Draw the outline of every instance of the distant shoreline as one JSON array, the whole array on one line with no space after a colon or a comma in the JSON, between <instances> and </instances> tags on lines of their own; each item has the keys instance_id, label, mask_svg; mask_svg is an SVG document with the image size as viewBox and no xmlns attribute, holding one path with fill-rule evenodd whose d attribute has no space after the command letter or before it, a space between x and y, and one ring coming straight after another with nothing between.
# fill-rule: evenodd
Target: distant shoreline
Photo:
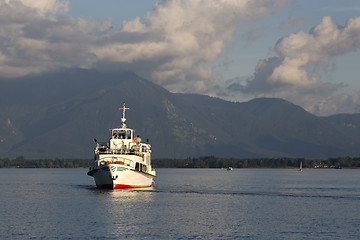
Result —
<instances>
[{"instance_id":1,"label":"distant shoreline","mask_svg":"<svg viewBox=\"0 0 360 240\"><path fill-rule=\"evenodd\" d=\"M360 157L355 158L351 157L344 157L330 158L326 160L319 160L299 158L257 158L251 159L229 158L219 158L212 156L204 157L180 159L153 159L152 161L153 167L158 168L226 168L230 167L237 168L265 168L284 169L288 168L293 169L299 168L301 162L304 169L339 169L343 168L350 169L360 169ZM14 159L4 158L0 159L0 168L88 168L93 161L92 159L49 159L27 160L23 157L18 157Z\"/></svg>"}]
</instances>

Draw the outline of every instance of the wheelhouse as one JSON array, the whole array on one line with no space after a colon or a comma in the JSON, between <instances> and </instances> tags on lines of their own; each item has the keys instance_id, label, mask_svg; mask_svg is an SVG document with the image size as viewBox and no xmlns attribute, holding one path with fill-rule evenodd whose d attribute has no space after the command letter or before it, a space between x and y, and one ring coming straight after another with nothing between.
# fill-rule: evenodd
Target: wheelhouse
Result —
<instances>
[{"instance_id":1,"label":"wheelhouse","mask_svg":"<svg viewBox=\"0 0 360 240\"><path fill-rule=\"evenodd\" d=\"M134 130L130 129L112 129L112 139L124 139L133 140L134 138Z\"/></svg>"}]
</instances>

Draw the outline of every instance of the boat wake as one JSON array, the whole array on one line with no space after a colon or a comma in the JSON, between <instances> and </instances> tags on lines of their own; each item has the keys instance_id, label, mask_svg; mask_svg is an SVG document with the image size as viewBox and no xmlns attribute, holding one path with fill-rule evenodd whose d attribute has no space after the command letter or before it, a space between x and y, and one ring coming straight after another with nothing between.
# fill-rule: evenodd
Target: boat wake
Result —
<instances>
[{"instance_id":1,"label":"boat wake","mask_svg":"<svg viewBox=\"0 0 360 240\"><path fill-rule=\"evenodd\" d=\"M348 194L340 194L328 192L324 193L304 192L269 191L238 191L216 190L202 190L182 189L184 190L178 189L174 190L168 189L163 189L158 189L152 191L159 193L183 194L188 194L211 195L222 195L245 196L257 196L278 197L282 197L305 198L320 198L343 199L353 199L360 200L360 195L356 194L346 193Z\"/></svg>"}]
</instances>

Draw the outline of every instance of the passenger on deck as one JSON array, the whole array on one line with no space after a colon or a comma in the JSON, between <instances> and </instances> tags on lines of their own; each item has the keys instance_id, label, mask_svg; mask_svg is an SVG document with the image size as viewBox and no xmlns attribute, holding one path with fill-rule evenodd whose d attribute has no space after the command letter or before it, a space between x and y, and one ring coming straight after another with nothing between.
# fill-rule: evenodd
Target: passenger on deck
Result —
<instances>
[{"instance_id":1,"label":"passenger on deck","mask_svg":"<svg viewBox=\"0 0 360 240\"><path fill-rule=\"evenodd\" d=\"M129 150L126 146L125 144L124 149L124 153L127 154L129 153Z\"/></svg>"},{"instance_id":2,"label":"passenger on deck","mask_svg":"<svg viewBox=\"0 0 360 240\"><path fill-rule=\"evenodd\" d=\"M138 134L136 138L137 150L140 151L140 147L141 139L139 135Z\"/></svg>"},{"instance_id":3,"label":"passenger on deck","mask_svg":"<svg viewBox=\"0 0 360 240\"><path fill-rule=\"evenodd\" d=\"M134 154L135 150L133 145L130 150L130 154Z\"/></svg>"}]
</instances>

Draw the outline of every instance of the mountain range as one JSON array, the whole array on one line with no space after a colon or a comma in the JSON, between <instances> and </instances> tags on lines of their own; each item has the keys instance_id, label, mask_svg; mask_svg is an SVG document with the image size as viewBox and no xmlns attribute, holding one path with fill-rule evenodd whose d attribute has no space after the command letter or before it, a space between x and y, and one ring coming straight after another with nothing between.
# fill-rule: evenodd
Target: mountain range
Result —
<instances>
[{"instance_id":1,"label":"mountain range","mask_svg":"<svg viewBox=\"0 0 360 240\"><path fill-rule=\"evenodd\" d=\"M121 113L119 109L124 101L130 109L127 113L127 127L134 128L144 141L149 138L154 158L181 158L213 155L219 157L248 158L299 157L321 159L340 156L359 156L360 137L360 114L341 114L324 117L318 117L306 111L301 107L282 99L274 98L258 98L245 102L231 102L203 95L172 93L157 85L130 72L122 71L107 72L83 69L73 69L60 72L29 76L16 79L0 79L0 157L12 157L23 156L30 159L43 158L92 158L94 143L93 138L105 141L110 137L110 129L120 126Z\"/></svg>"}]
</instances>

